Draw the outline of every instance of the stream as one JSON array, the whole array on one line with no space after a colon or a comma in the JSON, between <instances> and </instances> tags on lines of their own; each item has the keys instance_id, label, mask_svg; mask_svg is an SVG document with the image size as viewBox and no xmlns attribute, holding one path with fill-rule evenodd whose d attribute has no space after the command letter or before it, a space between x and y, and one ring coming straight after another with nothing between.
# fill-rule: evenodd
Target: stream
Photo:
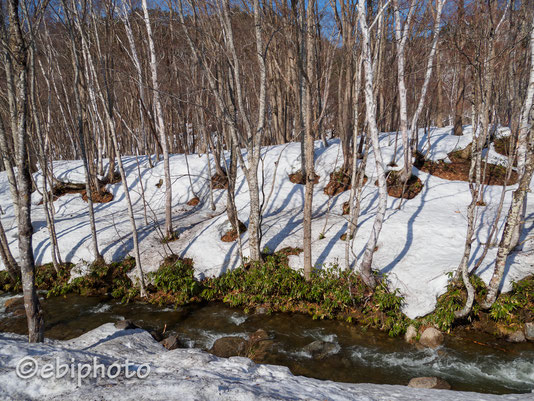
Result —
<instances>
[{"instance_id":1,"label":"stream","mask_svg":"<svg viewBox=\"0 0 534 401\"><path fill-rule=\"evenodd\" d=\"M277 313L270 315L247 314L238 309L230 308L220 303L196 305L175 309L140 303L123 304L98 297L84 297L77 294L43 300L46 326L45 337L64 340L76 337L105 323L112 322L125 318L148 330L164 330L176 334L186 346L209 350L217 339L228 336L240 336L246 338L258 329L266 330L276 344L261 362L287 366L293 374L342 382L406 385L411 378L421 376L438 376L449 382L454 390L474 391L499 394L506 393L529 392L534 389L534 343L511 344L477 333L476 340L485 344L475 343L474 339L446 336L445 345L436 350L424 349L406 343L402 337L390 338L386 333L339 321L315 320L306 315ZM11 297L5 294L0 297L0 331L26 334L26 319L21 310L5 313L4 302ZM317 359L303 349L317 339L335 344L326 357Z\"/></svg>"}]
</instances>

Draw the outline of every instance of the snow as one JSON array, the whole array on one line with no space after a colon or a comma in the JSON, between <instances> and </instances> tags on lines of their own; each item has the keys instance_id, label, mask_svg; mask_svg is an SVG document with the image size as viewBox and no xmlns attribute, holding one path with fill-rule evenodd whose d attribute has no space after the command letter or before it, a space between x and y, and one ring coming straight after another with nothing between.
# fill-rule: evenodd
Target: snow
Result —
<instances>
[{"instance_id":1,"label":"snow","mask_svg":"<svg viewBox=\"0 0 534 401\"><path fill-rule=\"evenodd\" d=\"M403 201L402 207L398 209L399 199L389 198L385 221L374 258L373 267L389 275L392 286L398 288L405 297L404 312L411 318L427 314L434 309L437 297L445 291L449 273L457 268L462 255L466 229L466 210L471 198L467 182L442 180L414 168L414 172L424 184L422 192L412 200ZM194 260L197 278L222 274L240 264L238 242L224 243L219 239L228 223L225 211L226 194L224 190L214 190L216 211L210 209L207 160L206 155L188 155L188 161L195 195L191 190L184 155L172 155L170 161L173 190L173 223L180 239L165 245L161 243L161 233L164 222L164 184L160 189L156 186L163 177L163 161L158 162L150 169L147 157L140 157L140 175L135 156L123 158L139 231L142 263L145 272L155 271L169 251ZM300 143L263 147L265 196L272 192L264 209L262 246L274 251L289 246L302 246L302 212L304 197L304 186L292 184L287 176L300 168ZM326 149L320 141L315 142L316 172L320 177L319 184L315 186L312 231L312 255L317 268L337 263L344 267L345 243L338 238L345 232L347 221L341 214L342 205L349 197L348 191L331 199L323 192L331 173L342 165L342 155L339 140L330 140ZM79 265L82 275L91 259L91 238L86 204L79 194L68 194L55 201L56 225L62 259ZM106 204L97 204L95 208L99 247L106 261L119 260L132 253L133 246L123 188L120 183L107 186L115 200ZM447 153L464 148L472 141L471 127L465 127L463 136L453 136L451 127L419 132L419 149L432 160L447 160ZM378 190L374 183L374 157L370 153L366 173L369 179L363 190L359 227L350 261L352 267L362 255L376 212ZM490 186L485 188L484 199L488 206L478 208L479 218L470 264L473 265L482 252L494 218L502 187ZM502 290L510 290L512 281L521 279L534 271L534 238L525 236L523 250L512 254L507 265ZM51 262L50 247L43 207L38 205L41 195L36 191L32 196L32 218L35 233L33 239L35 257L38 264ZM0 172L0 204L5 214L1 216L14 257L18 257L16 221L5 172ZM56 161L53 172L63 181L84 182L82 161ZM247 225L249 205L248 187L241 170L238 171L236 201L240 218ZM394 158L395 133L381 133L380 140L385 164ZM488 283L492 273L497 247L493 245L477 273ZM534 226L534 202L530 202L527 209L526 232ZM303 254L289 257L292 267L299 268L303 265ZM506 160L490 147L489 160L505 164ZM144 217L140 183L144 187L147 206L147 225ZM202 202L196 208L185 204L197 194ZM508 208L514 186L509 186L506 193L504 208ZM248 233L242 236L244 255L248 255ZM509 135L509 130L503 128L498 131L499 136ZM403 154L400 140L397 159ZM38 172L35 177L39 183L43 179ZM324 239L319 238L324 229ZM505 213L501 217L501 228Z\"/></svg>"},{"instance_id":2,"label":"snow","mask_svg":"<svg viewBox=\"0 0 534 401\"><path fill-rule=\"evenodd\" d=\"M0 333L0 392L3 400L62 400L75 398L82 400L169 400L173 399L202 401L223 400L236 401L277 400L421 400L454 401L460 399L469 399L473 401L516 401L532 399L532 394L495 395L441 390L424 390L395 385L350 384L325 381L293 375L288 368L270 365L258 365L244 357L219 358L196 349L177 349L169 352L159 344L144 330L117 330L112 323L108 323L72 340L66 341L47 340L39 344L28 344L26 337L12 334ZM136 377L127 378L122 374L115 378L101 377L101 373L78 379L77 364L89 364L93 366L95 358L106 370L114 363L130 363L131 371L149 372L147 377L143 379ZM18 378L16 368L20 361L29 357L33 358L38 368L36 375L28 379ZM68 373L61 377L44 375L44 367L48 364L65 364L69 366Z\"/></svg>"}]
</instances>

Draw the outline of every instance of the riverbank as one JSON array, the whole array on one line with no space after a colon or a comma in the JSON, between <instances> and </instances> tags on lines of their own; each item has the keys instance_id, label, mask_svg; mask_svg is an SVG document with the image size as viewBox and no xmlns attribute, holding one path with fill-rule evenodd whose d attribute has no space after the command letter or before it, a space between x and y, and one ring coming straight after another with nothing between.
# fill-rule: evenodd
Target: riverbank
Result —
<instances>
[{"instance_id":1,"label":"riverbank","mask_svg":"<svg viewBox=\"0 0 534 401\"><path fill-rule=\"evenodd\" d=\"M512 292L500 295L493 309L484 313L477 305L469 319L453 322L449 315L462 306L465 295L461 289L453 286L438 301L438 308L432 315L411 320L401 313L402 297L389 291L385 282L373 293L360 283L357 275L333 269L318 271L309 284L304 281L301 274L285 265L286 257L284 253L266 256L265 263L259 266L244 266L220 277L199 281L194 278L191 261L169 259L150 279L147 299L139 298L137 289L127 275L135 267L132 258L116 264L92 266L87 275L69 280L68 268L58 276L50 265L37 268L37 282L43 301L48 338L69 339L80 335L104 323L127 319L147 330L159 341L175 343L172 347L199 348L224 356L246 356L258 363L268 363L287 366L293 373L328 380L404 384L416 376L437 376L448 380L455 390L502 392L530 391L534 386L534 343L518 343L517 332L525 333L525 319L531 319L534 281L530 277L517 283ZM9 299L6 311L9 316L0 320L0 330L25 334L26 326L23 303ZM256 336L258 330L264 333L260 348L250 345L246 339ZM429 342L421 337L429 330L438 335ZM219 340L224 352L218 353L214 343Z\"/></svg>"},{"instance_id":2,"label":"riverbank","mask_svg":"<svg viewBox=\"0 0 534 401\"><path fill-rule=\"evenodd\" d=\"M402 312L404 297L396 290L391 291L388 276L376 276L380 283L373 291L364 284L358 273L341 269L334 265L327 269L316 270L309 282L304 279L302 273L289 267L288 256L301 251L289 248L273 254L265 255L262 263L243 265L218 277L212 277L199 280L194 275L195 268L192 260L168 257L157 271L147 276L147 298L141 298L136 284L132 283L131 274L135 266L133 258L108 264L102 263L88 266L84 275L77 275L74 267L66 264L57 273L51 264L39 266L36 272L36 286L49 297L77 294L88 296L100 296L126 303L134 300L172 308L214 302L221 302L231 307L241 308L246 313L302 313L314 319L332 319L383 331L393 337L407 334L409 342L417 341L426 328L434 327L445 333L478 333L513 342L534 341L534 276L529 276L513 284L511 292L500 294L490 310L483 310L480 306L486 291L484 283L474 275L471 280L478 292L471 312L465 319L455 319L454 312L461 309L465 303L466 295L463 285L450 283L445 294L439 297L434 312L412 320ZM20 283L12 283L6 272L0 272L0 291L20 290Z\"/></svg>"}]
</instances>

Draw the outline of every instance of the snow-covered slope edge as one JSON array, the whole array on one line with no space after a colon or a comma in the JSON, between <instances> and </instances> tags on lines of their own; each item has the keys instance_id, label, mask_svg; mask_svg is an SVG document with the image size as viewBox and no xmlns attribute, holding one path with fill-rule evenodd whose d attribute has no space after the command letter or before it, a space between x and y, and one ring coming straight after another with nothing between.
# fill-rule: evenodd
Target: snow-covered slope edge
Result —
<instances>
[{"instance_id":1,"label":"snow-covered slope edge","mask_svg":"<svg viewBox=\"0 0 534 401\"><path fill-rule=\"evenodd\" d=\"M462 399L479 400L505 400L510 401L532 399L532 394L498 396L494 395L443 390L428 390L414 389L402 386L336 383L292 375L288 368L270 365L258 365L246 358L236 357L225 359L216 357L196 349L180 349L168 351L159 344L144 330L118 330L111 324L106 324L75 339L68 341L47 341L42 344L28 344L25 337L9 334L0 334L0 397L4 400L159 400L230 400L235 401L274 400L454 400ZM30 355L40 367L48 364L65 363L71 366L86 363L93 364L93 358L107 367L116 362L124 364L127 359L135 368L145 364L150 364L150 372L147 378L127 378L122 375L114 379L89 377L81 380L80 387L70 372L61 378L42 379L42 373L29 379L21 379L16 374L16 367L20 360Z\"/></svg>"},{"instance_id":2,"label":"snow-covered slope edge","mask_svg":"<svg viewBox=\"0 0 534 401\"><path fill-rule=\"evenodd\" d=\"M373 261L373 268L388 275L392 285L405 297L404 313L411 319L434 311L437 297L447 289L448 273L457 269L462 256L466 232L466 209L471 200L468 182L441 179L414 168L413 173L420 178L424 186L421 193L398 208L400 199L389 198L385 220ZM157 270L170 248L177 255L193 259L196 277L218 276L238 266L240 254L237 242L226 243L220 240L228 225L225 209L226 191L214 190L215 212L210 209L207 160L206 155L188 155L187 164L183 154L171 155L170 162L173 185L173 223L179 239L166 245L162 245L159 226L164 224L164 214L163 161L157 162L151 169L147 157L139 157L139 170L135 156L123 158L139 234L141 258L145 273ZM263 246L274 252L286 247L302 247L302 214L304 199L304 187L290 182L288 175L300 169L300 143L289 144L263 147L261 151L265 170L258 178L265 183L266 202L262 220ZM316 267L337 263L345 267L345 242L340 239L347 226L347 218L341 214L343 203L349 199L349 191L330 198L323 192L331 174L343 164L340 142L336 138L326 148L319 140L315 144L315 169L320 178L313 194L312 249L313 262ZM63 261L85 266L93 260L87 205L78 194L68 194L54 201L58 242ZM132 254L133 245L123 186L119 183L107 187L114 196L113 202L95 205L95 216L100 250L106 261L118 261ZM374 156L370 153L365 174L370 178L363 189L358 231L349 262L353 269L361 258L375 218L378 192L375 185ZM530 193L527 208L522 251L513 253L508 259L503 280L503 291L511 290L511 283L534 272L534 202ZM453 136L451 127L420 131L418 148L431 160L446 160L449 152L467 147L472 138L471 127L465 127L463 136ZM485 207L476 208L479 215L470 261L471 268L482 254L497 212L502 188L498 186L486 186L484 192ZM51 247L40 195L36 190L32 196L32 212L34 255L38 264L50 263ZM14 258L18 258L17 227L6 174L0 171L0 204L4 213L1 217ZM62 181L83 182L84 174L81 161L56 161L53 174ZM243 172L239 169L236 184L236 203L240 220L248 224L250 196ZM395 133L381 133L380 142L385 164L402 155L402 149L395 150ZM477 272L487 284L492 276L497 248L494 243ZM501 231L508 207L515 184L507 189L500 221ZM303 267L303 254L290 256L291 267ZM506 162L491 149L488 158L495 163ZM248 256L248 232L242 235L244 255ZM202 200L196 208L185 204L196 195ZM38 172L35 176L36 182L42 182L42 177ZM146 221L144 213L144 200L147 205ZM504 127L499 134L508 132Z\"/></svg>"}]
</instances>

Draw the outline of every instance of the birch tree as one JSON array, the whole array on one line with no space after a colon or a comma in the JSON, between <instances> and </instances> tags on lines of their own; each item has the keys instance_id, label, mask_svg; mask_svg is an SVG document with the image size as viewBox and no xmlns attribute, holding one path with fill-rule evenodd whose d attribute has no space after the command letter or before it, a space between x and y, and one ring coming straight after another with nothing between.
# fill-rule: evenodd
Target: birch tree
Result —
<instances>
[{"instance_id":1,"label":"birch tree","mask_svg":"<svg viewBox=\"0 0 534 401\"><path fill-rule=\"evenodd\" d=\"M528 136L530 128L530 114L532 109L534 98L534 20L530 26L530 38L529 42L530 58L530 70L529 79L526 96L521 113L517 143L517 171L520 176L524 174L527 167ZM526 208L528 195L526 192L521 210L519 220L519 224L516 225L512 235L511 244L512 249L517 248L520 244L521 232L522 234L526 212Z\"/></svg>"},{"instance_id":2,"label":"birch tree","mask_svg":"<svg viewBox=\"0 0 534 401\"><path fill-rule=\"evenodd\" d=\"M255 124L250 116L250 110L246 107L247 103L243 86L243 73L235 42L234 31L232 26L230 4L228 0L222 0L216 3L216 12L224 38L224 45L228 55L227 59L231 70L231 80L232 87L231 100L229 104L217 83L217 79L209 69L205 55L200 52L197 45L193 41L186 24L182 1L179 1L179 14L191 51L205 73L211 90L228 126L238 159L248 184L250 201L249 228L248 226L250 258L255 261L261 260L260 227L260 216L261 212L259 194L258 169L260 158L261 143L265 128L266 98L266 65L265 60L267 50L263 41L263 25L260 13L260 6L258 0L253 1L253 11L255 31L255 47L256 59L259 71L259 88L257 118ZM239 147L244 141L247 151L246 162Z\"/></svg>"},{"instance_id":3,"label":"birch tree","mask_svg":"<svg viewBox=\"0 0 534 401\"><path fill-rule=\"evenodd\" d=\"M160 98L156 54L150 18L147 4L147 0L142 0L143 18L145 23L147 35L146 37L149 46L150 62L150 69L152 81L152 88L154 108L158 134L163 153L164 163L165 191L165 234L168 239L172 239L174 235L172 225L172 184L170 170L168 143L166 134L162 108Z\"/></svg>"},{"instance_id":4,"label":"birch tree","mask_svg":"<svg viewBox=\"0 0 534 401\"><path fill-rule=\"evenodd\" d=\"M534 122L534 110L533 106L534 88L534 19L530 27L531 31L529 44L531 60L529 72L529 81L522 109L517 147L519 180L518 187L513 193L512 198L512 202L509 208L504 229L499 245L493 274L488 286L488 291L485 299L482 304L483 308L487 309L491 307L495 301L502 282L507 260L510 253L517 245L521 231L521 227L524 219L527 195L530 189L530 185L534 171L534 134L532 126Z\"/></svg>"},{"instance_id":5,"label":"birch tree","mask_svg":"<svg viewBox=\"0 0 534 401\"><path fill-rule=\"evenodd\" d=\"M86 91L86 85L83 81L83 75L82 66L79 55L79 50L75 35L76 30L73 13L71 10L76 10L76 6L72 3L69 5L66 0L62 0L63 9L65 13L67 28L70 40L71 61L74 73L74 82L73 87L77 116L77 133L86 179L86 188L90 229L92 237L92 251L95 263L103 260L99 250L93 201L93 190L94 186L91 182L92 173L90 172L88 153L86 148L85 133L87 126Z\"/></svg>"},{"instance_id":6,"label":"birch tree","mask_svg":"<svg viewBox=\"0 0 534 401\"><path fill-rule=\"evenodd\" d=\"M401 180L406 181L412 176L411 168L408 172L411 155L409 149L411 148L408 130L407 94L405 82L405 49L407 40L409 36L412 17L415 9L415 5L413 0L410 3L408 13L403 27L401 23L401 15L399 7L399 0L393 0L394 15L395 21L395 34L397 54L397 76L399 95L398 94L399 104L399 116L400 128L403 143L404 155L404 167Z\"/></svg>"},{"instance_id":7,"label":"birch tree","mask_svg":"<svg viewBox=\"0 0 534 401\"><path fill-rule=\"evenodd\" d=\"M372 263L374 254L385 216L387 204L387 194L385 170L382 154L379 141L376 117L376 104L373 92L374 81L373 74L373 68L371 56L370 30L367 21L367 16L366 5L361 0L358 4L358 18L362 39L362 51L361 56L363 60L364 74L364 89L366 109L366 120L375 159L375 171L377 175L378 185L378 201L377 210L371 233L366 245L360 268L362 278L367 285L371 287L376 286L376 280L372 272Z\"/></svg>"},{"instance_id":8,"label":"birch tree","mask_svg":"<svg viewBox=\"0 0 534 401\"><path fill-rule=\"evenodd\" d=\"M22 284L24 297L24 303L28 326L28 337L30 342L42 342L44 338L44 323L43 312L36 292L35 281L35 264L33 252L32 238L33 230L31 218L31 177L28 160L28 79L28 40L24 37L23 26L19 13L19 0L9 0L7 4L9 25L8 36L3 36L2 43L4 52L8 52L13 64L13 87L8 87L8 91L15 89L11 95L15 101L10 110L10 117L12 126L17 128L12 133L16 149L17 184L18 194L18 212L17 217L19 252Z\"/></svg>"},{"instance_id":9,"label":"birch tree","mask_svg":"<svg viewBox=\"0 0 534 401\"><path fill-rule=\"evenodd\" d=\"M446 0L436 0L436 9L431 46L425 70L425 75L418 102L411 120L409 135L403 133L404 155L404 165L402 174L402 178L405 183L412 176L413 161L413 153L417 148L417 142L413 139L417 139L418 122L426 100L426 96L433 70L434 60L438 42L441 25L441 17L444 4ZM403 95L406 96L405 91L405 87L400 85L402 80L399 79L399 100ZM399 66L399 75L404 76L404 49L402 49L402 72ZM403 121L405 122L406 115L405 111L401 110L401 130L403 130ZM400 54L398 63L401 65ZM396 25L398 19L396 16ZM412 5L410 11L414 7Z\"/></svg>"},{"instance_id":10,"label":"birch tree","mask_svg":"<svg viewBox=\"0 0 534 401\"><path fill-rule=\"evenodd\" d=\"M312 265L311 229L312 223L313 187L315 178L314 165L314 141L312 129L312 80L314 73L313 49L311 48L313 40L312 28L314 21L315 0L309 0L305 25L303 31L305 34L302 45L302 63L306 72L304 82L305 91L303 112L304 128L304 154L302 155L305 162L305 187L305 192L303 218L303 240L304 262L304 274L306 279L310 281L313 266ZM301 17L304 22L304 14ZM304 4L304 0L299 0ZM300 8L304 11L304 6Z\"/></svg>"},{"instance_id":11,"label":"birch tree","mask_svg":"<svg viewBox=\"0 0 534 401\"><path fill-rule=\"evenodd\" d=\"M37 109L36 66L36 59L35 55L36 51L36 40L32 24L28 10L28 6L24 1L22 8L28 28L30 42L29 53L29 96L30 114L32 118L35 133L38 152L38 157L43 177L42 201L49 235L51 260L55 269L59 274L59 266L62 262L61 256L58 244L55 224L53 198L53 184L50 175L48 157L48 136L45 140ZM51 190L47 190L50 186Z\"/></svg>"},{"instance_id":12,"label":"birch tree","mask_svg":"<svg viewBox=\"0 0 534 401\"><path fill-rule=\"evenodd\" d=\"M128 214L132 235L133 249L140 289L140 293L142 297L146 296L144 277L142 268L137 227L126 174L121 156L114 113L115 106L113 90L110 86L111 79L109 77L105 81L106 88L102 88L98 82L97 74L95 68L95 64L89 50L86 34L79 14L77 13L75 19L75 23L82 42L82 51L88 67L86 71L86 80L88 88L96 93L103 107L106 123L111 137L114 154L117 158L121 180L127 206Z\"/></svg>"},{"instance_id":13,"label":"birch tree","mask_svg":"<svg viewBox=\"0 0 534 401\"><path fill-rule=\"evenodd\" d=\"M11 252L4 228L1 221L1 215L3 212L0 207L0 259L3 263L10 277L13 282L17 282L21 278L21 274L20 267L14 258Z\"/></svg>"},{"instance_id":14,"label":"birch tree","mask_svg":"<svg viewBox=\"0 0 534 401\"><path fill-rule=\"evenodd\" d=\"M485 171L483 167L482 152L490 136L490 112L493 96L492 88L495 64L495 43L507 11L506 7L499 23L494 26L486 24L481 30L484 34L484 41L476 53L484 55L476 59L481 61L473 61L472 69L476 79L476 83L473 88L473 104L472 121L473 137L471 145L471 157L469 173L469 187L471 194L471 201L467 209L467 228L463 254L456 274L461 276L467 291L467 298L464 307L459 311L454 312L457 318L462 318L468 315L474 302L475 290L469 279L468 267L477 220L476 209L481 203L481 199L483 192L483 184L485 177ZM493 21L492 8L493 2L489 2L487 9L490 21Z\"/></svg>"}]
</instances>

